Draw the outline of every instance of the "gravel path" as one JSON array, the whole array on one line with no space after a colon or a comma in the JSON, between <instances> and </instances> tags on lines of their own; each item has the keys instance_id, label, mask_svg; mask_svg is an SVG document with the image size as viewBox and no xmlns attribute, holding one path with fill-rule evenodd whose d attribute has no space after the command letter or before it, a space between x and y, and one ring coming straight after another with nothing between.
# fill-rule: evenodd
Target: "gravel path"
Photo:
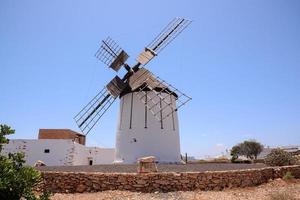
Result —
<instances>
[{"instance_id":1,"label":"gravel path","mask_svg":"<svg viewBox=\"0 0 300 200\"><path fill-rule=\"evenodd\" d=\"M158 168L159 172L195 172L214 171L233 170L242 169L246 169L261 168L266 166L260 163L254 164L242 164L222 163L203 163L199 164L158 164ZM137 171L137 164L119 164L117 165L111 164L107 165L103 165L85 166L65 166L49 167L51 166L38 167L37 169L41 171L57 171L78 172L96 172L111 173L115 172L122 173L133 173Z\"/></svg>"}]
</instances>

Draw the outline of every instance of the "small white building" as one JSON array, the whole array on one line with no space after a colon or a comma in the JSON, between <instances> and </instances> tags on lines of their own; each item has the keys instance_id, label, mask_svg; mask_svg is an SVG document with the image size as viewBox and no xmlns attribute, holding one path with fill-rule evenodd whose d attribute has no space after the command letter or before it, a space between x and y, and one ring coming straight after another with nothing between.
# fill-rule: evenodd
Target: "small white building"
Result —
<instances>
[{"instance_id":1,"label":"small white building","mask_svg":"<svg viewBox=\"0 0 300 200\"><path fill-rule=\"evenodd\" d=\"M47 166L60 166L83 165L109 164L113 163L115 154L115 149L113 148L85 147L85 136L68 129L40 129L39 134L39 139L11 139L8 144L4 145L2 152L2 154L14 153L19 152L23 152L25 156L26 165L32 166L39 160L43 161Z\"/></svg>"}]
</instances>

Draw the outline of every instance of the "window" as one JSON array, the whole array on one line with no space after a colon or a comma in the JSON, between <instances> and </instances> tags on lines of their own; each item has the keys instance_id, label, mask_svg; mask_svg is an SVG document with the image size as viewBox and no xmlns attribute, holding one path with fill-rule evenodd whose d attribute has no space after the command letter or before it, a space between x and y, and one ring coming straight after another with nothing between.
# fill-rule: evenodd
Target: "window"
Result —
<instances>
[{"instance_id":1,"label":"window","mask_svg":"<svg viewBox=\"0 0 300 200\"><path fill-rule=\"evenodd\" d=\"M89 160L89 165L93 165L93 160Z\"/></svg>"},{"instance_id":2,"label":"window","mask_svg":"<svg viewBox=\"0 0 300 200\"><path fill-rule=\"evenodd\" d=\"M45 148L44 153L50 153L50 149L46 149Z\"/></svg>"},{"instance_id":3,"label":"window","mask_svg":"<svg viewBox=\"0 0 300 200\"><path fill-rule=\"evenodd\" d=\"M138 141L137 140L136 138L132 138L132 141L131 139L130 143L134 143Z\"/></svg>"}]
</instances>

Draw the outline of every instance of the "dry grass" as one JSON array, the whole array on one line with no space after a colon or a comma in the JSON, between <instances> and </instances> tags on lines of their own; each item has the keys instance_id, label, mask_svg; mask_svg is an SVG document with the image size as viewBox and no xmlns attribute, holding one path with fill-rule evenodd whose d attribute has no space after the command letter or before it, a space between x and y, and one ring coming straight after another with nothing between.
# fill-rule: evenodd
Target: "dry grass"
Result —
<instances>
[{"instance_id":1,"label":"dry grass","mask_svg":"<svg viewBox=\"0 0 300 200\"><path fill-rule=\"evenodd\" d=\"M271 194L270 195L270 200L296 200L296 199L294 195L289 193L285 191L283 192L275 192Z\"/></svg>"}]
</instances>

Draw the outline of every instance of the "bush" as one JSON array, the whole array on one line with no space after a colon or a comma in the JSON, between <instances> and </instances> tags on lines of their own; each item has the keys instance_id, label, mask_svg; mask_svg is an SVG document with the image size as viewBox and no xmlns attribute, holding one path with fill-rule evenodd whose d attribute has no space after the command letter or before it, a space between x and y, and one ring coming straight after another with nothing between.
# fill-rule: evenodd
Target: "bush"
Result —
<instances>
[{"instance_id":1,"label":"bush","mask_svg":"<svg viewBox=\"0 0 300 200\"><path fill-rule=\"evenodd\" d=\"M21 199L32 200L45 200L49 199L50 194L45 191L40 197L36 197L33 192L33 188L41 181L41 176L40 172L31 167L23 166L25 162L23 153L16 153L14 154L10 154L7 156L0 155L0 199L11 200L17 200ZM9 134L13 134L14 130L9 127L5 125L1 125L0 134L0 154L1 152L3 144L8 143L8 140L5 136Z\"/></svg>"},{"instance_id":2,"label":"bush","mask_svg":"<svg viewBox=\"0 0 300 200\"><path fill-rule=\"evenodd\" d=\"M291 180L295 178L289 170L288 173L287 171L283 177L283 180Z\"/></svg>"},{"instance_id":3,"label":"bush","mask_svg":"<svg viewBox=\"0 0 300 200\"><path fill-rule=\"evenodd\" d=\"M296 165L300 165L300 155L294 155L293 158L294 160Z\"/></svg>"},{"instance_id":4,"label":"bush","mask_svg":"<svg viewBox=\"0 0 300 200\"><path fill-rule=\"evenodd\" d=\"M24 160L24 154L20 153L15 154L11 154L7 157L3 156L0 157L0 199L4 199L15 200L19 199L22 197L29 200L34 200L38 199L34 194L32 190L41 180L40 172L31 167L23 166ZM42 199L48 199L47 196L49 197L49 194L45 193L39 198Z\"/></svg>"},{"instance_id":5,"label":"bush","mask_svg":"<svg viewBox=\"0 0 300 200\"><path fill-rule=\"evenodd\" d=\"M269 153L265 159L265 163L270 166L276 166L293 165L295 162L293 157L289 152L282 150L284 149L276 148L278 149L273 149L270 154Z\"/></svg>"},{"instance_id":6,"label":"bush","mask_svg":"<svg viewBox=\"0 0 300 200\"><path fill-rule=\"evenodd\" d=\"M254 160L254 163L265 163L265 160L261 158L259 159Z\"/></svg>"},{"instance_id":7,"label":"bush","mask_svg":"<svg viewBox=\"0 0 300 200\"><path fill-rule=\"evenodd\" d=\"M251 160L242 160L238 159L231 162L233 163L246 164L251 164L252 163Z\"/></svg>"}]
</instances>

